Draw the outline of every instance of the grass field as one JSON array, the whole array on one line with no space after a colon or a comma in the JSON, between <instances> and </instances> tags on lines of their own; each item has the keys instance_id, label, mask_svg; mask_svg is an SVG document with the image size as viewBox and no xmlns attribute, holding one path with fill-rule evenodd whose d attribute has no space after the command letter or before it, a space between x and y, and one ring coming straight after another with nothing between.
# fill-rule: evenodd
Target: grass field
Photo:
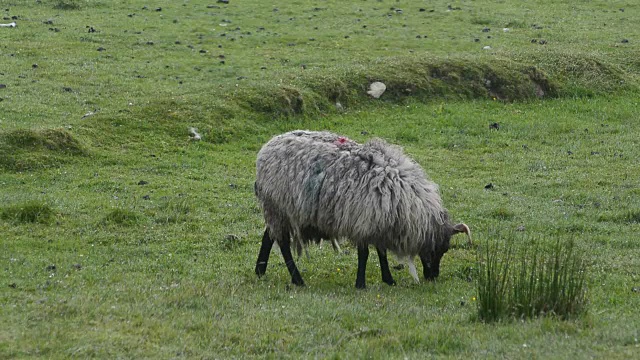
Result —
<instances>
[{"instance_id":1,"label":"grass field","mask_svg":"<svg viewBox=\"0 0 640 360\"><path fill-rule=\"evenodd\" d=\"M640 356L640 243L637 236L640 225L639 27L640 5L630 1L445 2L373 1L295 1L274 3L257 1L135 1L46 0L25 2L0 0L1 23L17 22L17 28L0 27L0 133L0 358L428 358L632 358ZM264 225L253 191L256 151L275 134L298 128L333 130L361 142L375 136L403 146L441 188L443 199L454 220L469 223L479 244L573 239L587 260L588 306L586 314L565 321L550 317L485 324L477 318L477 249L458 245L444 256L439 280L415 285L406 270L391 269L398 285L392 288L381 282L376 256L370 256L366 291L355 290L356 250L346 244L339 255L328 246L310 248L310 257L297 260L307 287L294 287L279 254L275 251L266 276L258 280L253 271ZM366 97L369 82L384 81L389 88L379 101ZM190 141L188 128L194 126L202 135L202 141Z\"/></svg>"}]
</instances>

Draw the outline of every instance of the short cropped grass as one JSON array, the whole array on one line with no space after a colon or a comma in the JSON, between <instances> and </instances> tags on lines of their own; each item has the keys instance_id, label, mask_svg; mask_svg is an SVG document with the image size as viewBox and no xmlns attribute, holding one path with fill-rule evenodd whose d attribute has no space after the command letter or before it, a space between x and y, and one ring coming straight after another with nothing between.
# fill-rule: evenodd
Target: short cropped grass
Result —
<instances>
[{"instance_id":1,"label":"short cropped grass","mask_svg":"<svg viewBox=\"0 0 640 360\"><path fill-rule=\"evenodd\" d=\"M142 132L163 130L180 137L192 125L209 128L217 140L252 127L245 120L240 124L230 121L234 116L249 118L257 111L270 117L303 113L316 116L335 112L336 101L349 108L370 104L365 89L370 81L385 81L389 88L382 101L395 102L410 95L423 99L484 97L511 98L602 94L637 83L639 30L630 24L639 8L631 4L614 6L606 2L537 1L522 9L507 3L483 1L456 6L442 0L423 4L391 0L347 4L331 0L322 5L310 0L275 4L258 0L221 3L130 0L117 3L83 0L45 0L3 4L4 18L16 18L17 28L3 28L3 69L0 76L3 126L18 127L46 126L51 127L75 126L74 130L92 138L96 128L108 133L122 126L138 126ZM82 117L91 112L102 117Z\"/></svg>"},{"instance_id":2,"label":"short cropped grass","mask_svg":"<svg viewBox=\"0 0 640 360\"><path fill-rule=\"evenodd\" d=\"M39 356L128 357L197 356L245 357L280 356L324 357L379 353L394 357L462 357L484 352L491 356L631 356L636 351L638 323L634 315L640 302L637 291L637 224L627 219L637 210L636 179L627 175L639 154L634 142L638 134L632 96L619 95L586 99L562 99L510 104L486 101L420 104L371 109L318 119L277 121L252 135L221 144L185 141L183 145L150 150L121 150L115 155L103 152L58 168L2 173L4 210L34 200L48 204L56 213L53 223L26 223L0 219L2 273L1 336L11 339L0 348L7 357ZM401 145L441 187L444 201L454 221L469 223L479 247L454 247L443 258L441 276L435 283L414 284L405 267L391 270L399 285L392 288L381 282L376 256L370 258L367 275L368 291L355 291L356 251L348 244L339 255L326 244L297 260L308 287L295 288L276 248L266 276L258 280L253 271L264 225L253 191L255 156L260 146L273 135L292 128L331 129L361 142L378 135ZM587 313L576 312L566 320L556 316L490 323L479 321L477 283L481 275L476 259L479 251L499 240L490 230L497 227L521 243L525 238L572 241L589 265L584 281L588 288ZM489 127L499 121L499 131ZM512 262L517 275L520 263Z\"/></svg>"},{"instance_id":3,"label":"short cropped grass","mask_svg":"<svg viewBox=\"0 0 640 360\"><path fill-rule=\"evenodd\" d=\"M639 203L638 88L640 27L634 25L640 10L635 2L573 1L499 2L482 0L454 3L443 1L262 1L76 0L0 1L0 23L17 22L17 28L0 27L0 358L615 358L637 358L640 323L638 216ZM265 277L258 279L253 272L264 224L253 190L256 153L273 135L298 128L335 131L362 143L376 136L399 145L437 182L452 219L469 224L479 247L455 246L444 256L439 280L416 284L395 259L390 259L397 287L382 284L376 255L369 259L366 291L355 291L356 250L347 244L337 255L327 244L296 260L308 286L295 288L276 248ZM490 230L498 228L506 234L573 244L586 262L587 311L567 318L545 316L513 321L482 322L478 316L478 253L497 239ZM379 100L365 94L371 81L383 81L388 89ZM190 127L198 128L200 142L189 135Z\"/></svg>"}]
</instances>

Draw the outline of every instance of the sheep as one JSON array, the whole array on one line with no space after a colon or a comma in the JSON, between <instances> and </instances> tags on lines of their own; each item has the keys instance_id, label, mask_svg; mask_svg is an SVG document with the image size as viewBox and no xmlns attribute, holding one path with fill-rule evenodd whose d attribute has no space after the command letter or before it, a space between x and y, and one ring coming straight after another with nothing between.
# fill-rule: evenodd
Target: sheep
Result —
<instances>
[{"instance_id":1,"label":"sheep","mask_svg":"<svg viewBox=\"0 0 640 360\"><path fill-rule=\"evenodd\" d=\"M274 137L262 147L257 156L255 192L262 209L266 225L254 273L260 277L265 274L271 249L274 242L278 243L293 284L303 286L304 282L291 254L291 241L299 249L300 245L321 239L347 238L357 247L358 261L356 288L366 288L365 274L370 245L375 247L379 258L383 281L391 286L395 284L388 265L387 250L407 263L411 276L418 282L418 275L413 260L418 254L423 266L423 275L426 280L433 280L438 277L441 258L449 248L450 238L456 233L465 233L472 244L470 228L463 223L452 225L447 210L443 207L437 185L429 180L420 166L405 155L400 147L391 145L380 139L373 139L362 145L345 137L333 133L296 130Z\"/></svg>"}]
</instances>

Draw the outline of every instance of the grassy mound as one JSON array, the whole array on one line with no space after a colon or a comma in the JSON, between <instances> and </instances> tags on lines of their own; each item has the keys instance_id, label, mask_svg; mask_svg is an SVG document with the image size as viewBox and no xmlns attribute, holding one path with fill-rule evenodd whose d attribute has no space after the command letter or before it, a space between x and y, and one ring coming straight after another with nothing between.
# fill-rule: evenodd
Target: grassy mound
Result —
<instances>
[{"instance_id":1,"label":"grassy mound","mask_svg":"<svg viewBox=\"0 0 640 360\"><path fill-rule=\"evenodd\" d=\"M0 133L0 168L11 171L20 171L57 166L68 161L69 157L87 155L87 152L83 145L69 132L63 129L40 129L36 130L28 129L18 129Z\"/></svg>"},{"instance_id":2,"label":"grassy mound","mask_svg":"<svg viewBox=\"0 0 640 360\"><path fill-rule=\"evenodd\" d=\"M634 71L604 60L593 54L555 53L548 52L540 54L526 53L505 54L499 57L473 56L447 57L400 56L381 59L365 64L354 63L304 72L292 71L280 74L283 79L279 82L256 81L226 95L216 108L225 118L257 113L273 118L304 115L312 117L337 112L349 108L356 108L378 101L389 103L401 103L409 99L427 102L439 99L459 100L488 98L510 102L541 98L590 95L638 87L637 75ZM376 81L383 82L387 88L380 100L374 100L367 93L369 84ZM241 109L247 114L240 114Z\"/></svg>"},{"instance_id":3,"label":"grassy mound","mask_svg":"<svg viewBox=\"0 0 640 360\"><path fill-rule=\"evenodd\" d=\"M559 85L549 79L545 72L536 66L518 63L507 59L489 62L481 59L423 58L406 56L385 59L369 65L349 65L343 68L332 68L306 73L291 79L288 84L270 84L264 83L244 89L234 95L238 102L251 111L278 116L287 116L304 114L315 115L321 113L335 111L337 102L344 107L359 106L371 100L367 93L369 84L375 81L383 82L387 89L380 99L386 102L397 103L412 97L421 101L429 101L435 99L460 99L491 98L508 101L512 101L557 96Z\"/></svg>"},{"instance_id":4,"label":"grassy mound","mask_svg":"<svg viewBox=\"0 0 640 360\"><path fill-rule=\"evenodd\" d=\"M316 116L351 108L356 108L377 101L388 103L401 103L411 98L423 102L438 100L461 100L489 98L508 102L569 96L590 96L628 89L638 89L639 82L637 76L640 68L634 65L624 66L595 54L557 51L539 52L520 51L496 55L448 56L408 55L376 59L365 64L355 63L302 72L292 71L278 75L283 79L279 82L257 82L227 95L227 102L236 102L251 113L258 113L275 117L302 115ZM387 88L380 100L374 100L367 94L369 84L376 81L383 82Z\"/></svg>"},{"instance_id":5,"label":"grassy mound","mask_svg":"<svg viewBox=\"0 0 640 360\"><path fill-rule=\"evenodd\" d=\"M264 125L278 119L313 118L384 104L402 104L408 101L430 102L448 100L488 99L509 102L561 97L590 96L629 89L638 89L636 73L591 54L548 53L504 54L500 57L478 56L444 57L401 56L379 59L366 63L354 63L304 71L287 71L277 75L280 81L257 80L245 83L233 90L191 93L169 98L160 96L141 107L134 108L129 112L91 117L86 124L96 130L104 145L126 143L131 147L134 143L151 141L147 134L165 135L167 140L188 140L188 128L195 125L203 135L203 141L218 144L253 135ZM376 81L384 82L386 90L378 100L366 94L370 84Z\"/></svg>"}]
</instances>

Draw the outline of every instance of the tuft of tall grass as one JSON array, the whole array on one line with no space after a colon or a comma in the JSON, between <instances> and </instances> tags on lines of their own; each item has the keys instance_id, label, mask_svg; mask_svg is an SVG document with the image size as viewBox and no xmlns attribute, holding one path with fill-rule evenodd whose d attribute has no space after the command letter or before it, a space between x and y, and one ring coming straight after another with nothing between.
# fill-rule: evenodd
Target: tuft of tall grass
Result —
<instances>
[{"instance_id":1,"label":"tuft of tall grass","mask_svg":"<svg viewBox=\"0 0 640 360\"><path fill-rule=\"evenodd\" d=\"M193 211L192 206L188 198L176 198L174 199L170 199L163 203L158 207L158 211L155 215L155 222L159 224L170 224L188 221L190 213Z\"/></svg>"},{"instance_id":2,"label":"tuft of tall grass","mask_svg":"<svg viewBox=\"0 0 640 360\"><path fill-rule=\"evenodd\" d=\"M629 210L619 213L606 213L602 214L598 217L598 221L603 222L609 222L622 223L627 224L640 223L640 210Z\"/></svg>"},{"instance_id":3,"label":"tuft of tall grass","mask_svg":"<svg viewBox=\"0 0 640 360\"><path fill-rule=\"evenodd\" d=\"M81 8L79 1L75 0L59 0L57 1L56 1L53 7L54 9L61 10L77 10Z\"/></svg>"},{"instance_id":4,"label":"tuft of tall grass","mask_svg":"<svg viewBox=\"0 0 640 360\"><path fill-rule=\"evenodd\" d=\"M54 215L54 211L48 204L37 201L31 201L26 203L12 206L3 209L0 216L3 220L12 220L17 223L37 223L46 224L50 223Z\"/></svg>"},{"instance_id":5,"label":"tuft of tall grass","mask_svg":"<svg viewBox=\"0 0 640 360\"><path fill-rule=\"evenodd\" d=\"M481 320L489 322L510 318L522 319L550 315L566 319L582 314L586 309L586 267L583 255L577 250L574 239L565 240L558 237L553 241L542 239L536 240L525 237L517 243L512 235L506 238L497 233L478 253L478 261L479 275L477 285L478 315Z\"/></svg>"},{"instance_id":6,"label":"tuft of tall grass","mask_svg":"<svg viewBox=\"0 0 640 360\"><path fill-rule=\"evenodd\" d=\"M140 222L142 216L130 210L119 208L115 208L108 213L103 220L103 224L114 224L124 226L132 226Z\"/></svg>"}]
</instances>

